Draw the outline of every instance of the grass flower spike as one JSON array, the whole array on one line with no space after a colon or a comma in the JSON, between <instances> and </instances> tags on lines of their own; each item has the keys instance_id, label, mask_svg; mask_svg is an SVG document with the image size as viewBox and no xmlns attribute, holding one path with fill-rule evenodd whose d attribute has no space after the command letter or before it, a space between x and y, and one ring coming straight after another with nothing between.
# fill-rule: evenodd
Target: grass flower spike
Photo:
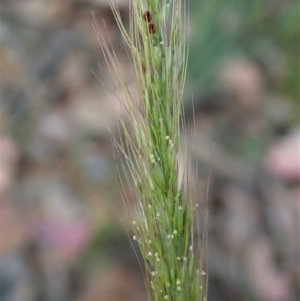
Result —
<instances>
[{"instance_id":1,"label":"grass flower spike","mask_svg":"<svg viewBox=\"0 0 300 301\"><path fill-rule=\"evenodd\" d=\"M100 44L109 66L113 72L119 87L124 91L122 102L129 115L130 125L120 120L121 128L124 138L119 146L126 158L126 167L124 171L128 178L133 179L139 204L138 213L140 218L133 222L134 233L133 240L137 242L144 259L146 270L146 282L149 300L158 301L166 300L173 301L194 301L205 300L207 277L202 271L203 245L199 248L194 240L195 214L194 194L188 178L188 166L186 158L183 176L180 176L179 163L180 128L182 124L182 102L187 66L187 50L185 36L186 6L183 0L131 0L131 10L130 27L127 33L117 8L112 2L112 9L126 45L130 52L139 92L136 96L129 90L121 74L117 56L105 40L100 38Z\"/></svg>"}]
</instances>

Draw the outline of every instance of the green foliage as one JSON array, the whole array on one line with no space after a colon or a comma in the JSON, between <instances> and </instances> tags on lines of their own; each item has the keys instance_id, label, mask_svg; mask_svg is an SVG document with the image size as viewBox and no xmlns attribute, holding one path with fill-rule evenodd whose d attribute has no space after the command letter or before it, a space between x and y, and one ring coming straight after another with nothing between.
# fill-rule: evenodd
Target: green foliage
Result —
<instances>
[{"instance_id":1,"label":"green foliage","mask_svg":"<svg viewBox=\"0 0 300 301\"><path fill-rule=\"evenodd\" d=\"M299 92L299 75L300 62L298 58L299 54L299 39L300 35L299 18L299 1L283 1L255 0L251 1L245 0L202 0L204 1L192 0L191 5L192 34L189 59L188 76L192 92L196 95L203 94L212 88L214 78L221 62L226 58L236 55L248 56L256 60L267 68L271 68L275 66L265 66L269 64L274 65L278 64L275 57L275 61L270 61L274 53L280 58L284 58L286 62L287 71L284 79L280 85L273 88L279 92L282 92L296 99Z\"/></svg>"},{"instance_id":2,"label":"green foliage","mask_svg":"<svg viewBox=\"0 0 300 301\"><path fill-rule=\"evenodd\" d=\"M86 268L91 268L96 267L95 263L100 263L102 264L112 260L115 261L120 260L120 256L124 256L124 252L128 247L128 237L123 229L115 225L107 225L100 228L94 233L93 238L88 247L83 252L80 257L79 263ZM122 249L122 251L119 250Z\"/></svg>"},{"instance_id":3,"label":"green foliage","mask_svg":"<svg viewBox=\"0 0 300 301\"><path fill-rule=\"evenodd\" d=\"M184 4L182 0L131 0L131 9L130 32L126 31L116 6L112 3L112 8L124 40L132 56L132 64L134 69L139 90L139 95L135 96L127 87L121 74L120 65L111 47L101 40L102 49L108 63L114 73L119 87L123 90L124 96L122 102L129 114L130 126L123 120L119 120L124 137L119 146L126 159L126 167L123 171L127 181L133 179L139 203L138 213L139 219L133 222L135 234L132 239L137 241L145 261L146 273L146 283L150 300L194 301L205 300L206 292L206 275L202 270L203 253L204 247L197 248L194 241L194 213L196 208L194 194L188 178L188 165L186 160L182 179L179 175L179 153L182 100L187 66L187 51L185 37L186 13Z\"/></svg>"}]
</instances>

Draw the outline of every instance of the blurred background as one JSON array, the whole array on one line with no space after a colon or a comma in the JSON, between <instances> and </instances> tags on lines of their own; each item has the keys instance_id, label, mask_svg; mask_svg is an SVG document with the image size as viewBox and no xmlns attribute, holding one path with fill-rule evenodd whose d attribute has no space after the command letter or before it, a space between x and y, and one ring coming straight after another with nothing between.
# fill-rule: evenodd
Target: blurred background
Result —
<instances>
[{"instance_id":1,"label":"blurred background","mask_svg":"<svg viewBox=\"0 0 300 301\"><path fill-rule=\"evenodd\" d=\"M129 84L134 82L129 61L107 0L0 0L0 297L2 301L145 301L146 297L139 255L134 252L129 240L131 225L122 201L120 189L116 180L116 167L123 161L114 151L111 137L118 137L117 117L124 114L116 98L110 99L107 93L118 94L103 57L92 24L91 9L94 12L101 34L111 40L126 74ZM299 57L300 11L299 1L287 0L190 0L189 63L185 102L185 114L192 123L195 115L194 138L191 147L191 161L199 164L199 186L205 189L211 164L211 155L214 151L209 201L208 255L209 279L209 301L300 301L300 221L300 129L299 125L300 61ZM128 24L128 0L117 0L125 24ZM132 195L132 208L135 204L132 184L128 183L125 188L128 195ZM203 200L204 192L197 197Z\"/></svg>"}]
</instances>

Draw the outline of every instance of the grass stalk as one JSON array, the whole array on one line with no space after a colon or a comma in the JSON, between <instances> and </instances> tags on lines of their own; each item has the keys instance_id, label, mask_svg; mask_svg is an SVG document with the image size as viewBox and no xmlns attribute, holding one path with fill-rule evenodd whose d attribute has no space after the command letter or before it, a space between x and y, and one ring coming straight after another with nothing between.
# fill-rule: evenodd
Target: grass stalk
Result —
<instances>
[{"instance_id":1,"label":"grass stalk","mask_svg":"<svg viewBox=\"0 0 300 301\"><path fill-rule=\"evenodd\" d=\"M186 20L187 16L186 5L183 0L130 0L130 29L126 30L116 5L112 2L111 7L125 43L130 52L139 92L136 97L128 88L123 77L118 59L112 47L100 37L100 45L110 68L118 85L123 91L122 103L128 112L130 125L120 120L121 129L124 138L119 146L126 159L126 178L133 179L139 204L138 211L139 219L133 222L134 234L133 238L138 244L144 259L149 300L158 301L193 301L206 300L207 277L202 269L204 244L199 246L199 241L194 241L195 233L195 193L189 178L188 157L186 151L183 172L179 167L179 151L183 139L179 133L182 123L182 103L187 65Z\"/></svg>"}]
</instances>

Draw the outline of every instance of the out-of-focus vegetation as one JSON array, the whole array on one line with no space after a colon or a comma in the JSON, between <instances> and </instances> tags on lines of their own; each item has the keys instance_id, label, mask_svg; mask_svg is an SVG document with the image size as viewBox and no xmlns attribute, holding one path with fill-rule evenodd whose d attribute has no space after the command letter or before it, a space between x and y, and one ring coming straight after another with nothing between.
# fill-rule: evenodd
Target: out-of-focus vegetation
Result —
<instances>
[{"instance_id":1,"label":"out-of-focus vegetation","mask_svg":"<svg viewBox=\"0 0 300 301\"><path fill-rule=\"evenodd\" d=\"M300 67L299 52L299 44L300 30L299 17L300 5L299 1L239 0L217 0L205 1L192 0L190 4L191 22L191 33L188 75L190 80L190 89L187 93L192 91L194 95L205 94L213 89L216 84L215 78L221 64L224 59L237 56L248 57L256 61L264 69L270 80L269 84L274 93L284 93L295 103L299 94L299 71Z\"/></svg>"}]
</instances>

